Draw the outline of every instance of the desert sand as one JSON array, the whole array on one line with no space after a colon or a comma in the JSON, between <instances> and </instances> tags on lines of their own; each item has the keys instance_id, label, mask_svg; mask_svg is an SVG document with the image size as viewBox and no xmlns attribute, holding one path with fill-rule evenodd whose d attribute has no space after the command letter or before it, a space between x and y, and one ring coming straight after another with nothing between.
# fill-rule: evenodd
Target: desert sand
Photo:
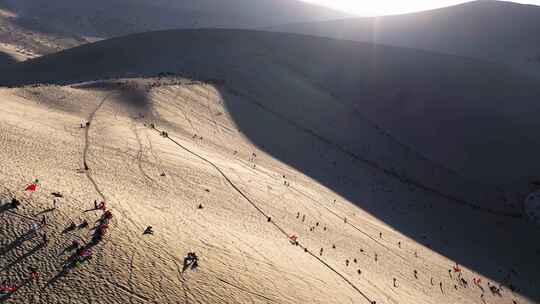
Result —
<instances>
[{"instance_id":1,"label":"desert sand","mask_svg":"<svg viewBox=\"0 0 540 304\"><path fill-rule=\"evenodd\" d=\"M0 89L1 110L0 123L0 190L4 199L16 197L22 202L18 209L0 208L0 278L21 288L0 298L5 303L481 303L537 303L540 298L538 228L525 220L517 206L503 204L499 195L476 183L466 181L443 166L412 152L360 116L348 114L348 107L337 102L332 90L309 82L321 71L286 70L287 56L270 57L265 50L266 33L231 62L226 55L235 41L218 31L221 40L190 41L190 48L179 56L175 48L147 57L154 49L141 47L141 51L94 58L113 50L100 43L15 65L1 81L13 80L12 87ZM102 210L94 210L94 200L104 200L113 216L102 241L90 242ZM69 260L73 239L89 247L92 258L75 267ZM194 62L206 45L217 42L224 53ZM198 267L182 269L184 258L189 251L199 256ZM168 62L174 75L149 77L165 68ZM179 38L166 32L153 36L154 41ZM67 229L72 221L77 225L87 219L90 227ZM24 189L37 178L40 184L34 193ZM29 266L39 271L38 280L29 280ZM252 70L254 62L264 63L279 59L280 65L263 64ZM337 41L335 49L359 46ZM26 235L34 223L40 225L36 234ZM500 296L490 291L488 283L500 288ZM53 192L62 194L53 210ZM146 226L152 226L155 234L143 235ZM391 63L403 69L405 60ZM111 45L124 44L126 40L113 40ZM297 236L297 245L290 241L291 234ZM356 144L360 138L370 149ZM38 82L52 82L58 84L31 85ZM478 63L477 68L497 69ZM204 38L204 33L187 33ZM236 72L221 74L226 68ZM484 204L492 201L494 210ZM299 51L292 47L292 58ZM453 272L457 262L460 272Z\"/></svg>"}]
</instances>

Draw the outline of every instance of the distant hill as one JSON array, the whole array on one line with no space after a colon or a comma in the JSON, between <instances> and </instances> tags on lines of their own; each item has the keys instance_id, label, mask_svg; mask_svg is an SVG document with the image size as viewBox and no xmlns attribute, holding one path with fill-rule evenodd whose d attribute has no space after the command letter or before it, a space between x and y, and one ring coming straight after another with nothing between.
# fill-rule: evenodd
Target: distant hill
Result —
<instances>
[{"instance_id":1,"label":"distant hill","mask_svg":"<svg viewBox=\"0 0 540 304\"><path fill-rule=\"evenodd\" d=\"M291 24L269 28L270 30L306 34L352 40L372 42L396 46L426 50L499 62L508 64L517 69L540 77L540 6L518 4L509 2L493 1L477 1L460 5L423 12L400 15L369 18L355 18L336 21Z\"/></svg>"},{"instance_id":2,"label":"distant hill","mask_svg":"<svg viewBox=\"0 0 540 304\"><path fill-rule=\"evenodd\" d=\"M5 11L0 16L0 41L22 44L29 48L46 53L87 42L85 38L105 38L139 32L168 29L218 27L243 28L250 28L294 22L319 21L346 17L346 14L295 0L184 0L180 1L168 0L98 0L94 1L72 0L51 0L46 2L31 0L0 0L0 12Z\"/></svg>"},{"instance_id":3,"label":"distant hill","mask_svg":"<svg viewBox=\"0 0 540 304\"><path fill-rule=\"evenodd\" d=\"M420 51L355 42L289 34L234 30L181 30L144 33L97 42L10 66L0 77L0 82L5 85L20 85L40 82L67 84L107 78L149 76L169 72L197 79L224 79L227 88L258 99L264 106L308 127L354 155L375 161L388 169L446 192L465 195L466 187L434 176L433 164L426 165L422 155L481 184L504 185L535 175L540 169L537 158L540 153L540 141L538 136L540 108L540 87L536 81L513 72L504 66L481 61ZM360 132L366 129L366 119L389 133L386 144ZM257 133L255 126L243 128L252 141L261 146L267 146L268 138ZM278 151L268 151L283 161L302 167L302 160ZM252 123L251 118L238 115L238 124ZM395 153L409 156L396 161ZM445 171L441 176L451 174Z\"/></svg>"}]
</instances>

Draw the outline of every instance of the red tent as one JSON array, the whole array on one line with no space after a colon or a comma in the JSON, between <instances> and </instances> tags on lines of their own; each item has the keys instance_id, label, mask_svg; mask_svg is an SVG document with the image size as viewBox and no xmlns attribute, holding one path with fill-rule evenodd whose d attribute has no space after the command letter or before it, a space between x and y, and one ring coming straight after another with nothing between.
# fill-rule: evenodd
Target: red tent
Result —
<instances>
[{"instance_id":1,"label":"red tent","mask_svg":"<svg viewBox=\"0 0 540 304\"><path fill-rule=\"evenodd\" d=\"M29 185L28 185L25 190L25 191L30 192L35 192L38 188L38 184L34 183L33 183Z\"/></svg>"}]
</instances>

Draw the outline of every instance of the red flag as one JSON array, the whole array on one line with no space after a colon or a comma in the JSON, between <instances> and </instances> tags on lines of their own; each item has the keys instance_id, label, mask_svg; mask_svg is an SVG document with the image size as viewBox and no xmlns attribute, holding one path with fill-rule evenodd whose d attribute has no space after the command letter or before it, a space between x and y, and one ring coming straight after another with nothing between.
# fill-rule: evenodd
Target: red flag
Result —
<instances>
[{"instance_id":1,"label":"red flag","mask_svg":"<svg viewBox=\"0 0 540 304\"><path fill-rule=\"evenodd\" d=\"M28 185L25 190L26 191L31 192L35 192L37 190L38 186L37 184L33 183L29 185Z\"/></svg>"}]
</instances>

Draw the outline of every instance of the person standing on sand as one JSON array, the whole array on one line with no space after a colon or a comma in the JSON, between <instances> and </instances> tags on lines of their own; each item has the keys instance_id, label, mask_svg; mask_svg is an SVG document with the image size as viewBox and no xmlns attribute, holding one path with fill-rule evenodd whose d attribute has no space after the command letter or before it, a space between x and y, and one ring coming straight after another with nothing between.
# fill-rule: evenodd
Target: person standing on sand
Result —
<instances>
[{"instance_id":1,"label":"person standing on sand","mask_svg":"<svg viewBox=\"0 0 540 304\"><path fill-rule=\"evenodd\" d=\"M29 267L28 268L28 269L30 273L30 280L35 281L37 281L39 278L39 274L37 270L38 269L32 266L31 266Z\"/></svg>"},{"instance_id":2,"label":"person standing on sand","mask_svg":"<svg viewBox=\"0 0 540 304\"><path fill-rule=\"evenodd\" d=\"M38 228L37 224L33 223L32 222L30 230L31 234L35 234L37 232Z\"/></svg>"}]
</instances>

